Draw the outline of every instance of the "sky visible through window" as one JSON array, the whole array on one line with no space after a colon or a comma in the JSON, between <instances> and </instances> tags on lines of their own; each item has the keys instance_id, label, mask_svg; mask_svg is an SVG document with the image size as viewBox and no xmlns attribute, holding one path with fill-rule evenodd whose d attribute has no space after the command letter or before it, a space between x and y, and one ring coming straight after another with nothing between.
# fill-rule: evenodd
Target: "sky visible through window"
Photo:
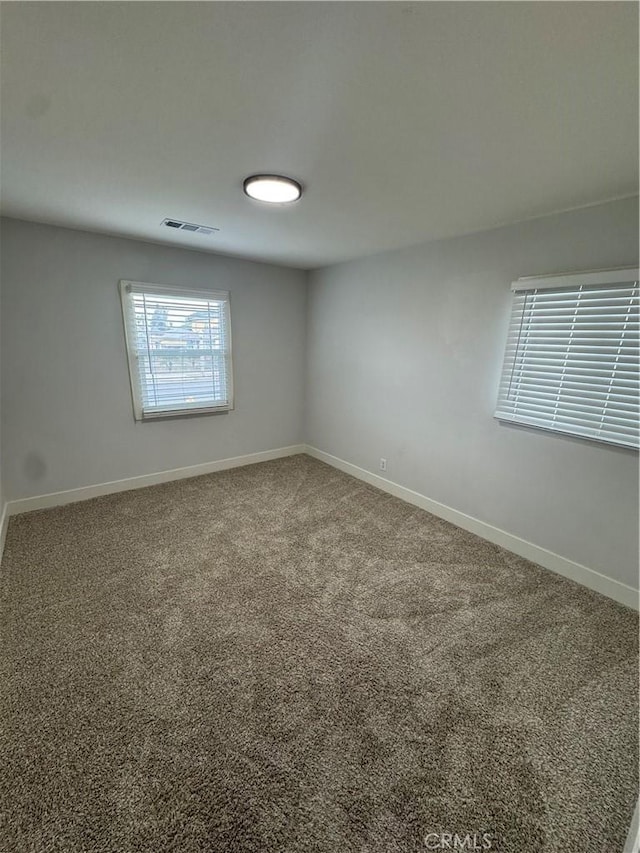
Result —
<instances>
[{"instance_id":1,"label":"sky visible through window","mask_svg":"<svg viewBox=\"0 0 640 853\"><path fill-rule=\"evenodd\" d=\"M149 293L132 293L132 297L139 375L144 410L154 409L201 408L227 401L227 349L225 337L225 301Z\"/></svg>"}]
</instances>

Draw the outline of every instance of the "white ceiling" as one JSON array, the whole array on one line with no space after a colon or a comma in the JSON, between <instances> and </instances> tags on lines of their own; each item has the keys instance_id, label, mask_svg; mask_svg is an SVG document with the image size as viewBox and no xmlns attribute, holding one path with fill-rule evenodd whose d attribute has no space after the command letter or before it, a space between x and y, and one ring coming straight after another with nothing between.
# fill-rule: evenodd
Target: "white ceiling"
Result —
<instances>
[{"instance_id":1,"label":"white ceiling","mask_svg":"<svg viewBox=\"0 0 640 853\"><path fill-rule=\"evenodd\" d=\"M4 215L256 258L308 268L431 239L460 234L637 192L638 92L637 3L442 2L28 3L4 3L2 10L2 210ZM306 185L304 199L289 208L270 208L251 201L242 194L242 179L253 172L285 172ZM176 232L159 225L166 216L220 228L213 238Z\"/></svg>"}]
</instances>

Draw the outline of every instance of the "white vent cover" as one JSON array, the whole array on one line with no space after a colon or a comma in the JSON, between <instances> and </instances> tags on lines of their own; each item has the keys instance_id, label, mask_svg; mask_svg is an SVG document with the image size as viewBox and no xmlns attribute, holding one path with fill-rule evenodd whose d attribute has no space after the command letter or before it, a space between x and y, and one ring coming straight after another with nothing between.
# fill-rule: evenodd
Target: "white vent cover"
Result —
<instances>
[{"instance_id":1,"label":"white vent cover","mask_svg":"<svg viewBox=\"0 0 640 853\"><path fill-rule=\"evenodd\" d=\"M220 230L219 228L180 221L179 220L166 218L162 221L162 225L171 229L178 230L205 235L211 235Z\"/></svg>"}]
</instances>

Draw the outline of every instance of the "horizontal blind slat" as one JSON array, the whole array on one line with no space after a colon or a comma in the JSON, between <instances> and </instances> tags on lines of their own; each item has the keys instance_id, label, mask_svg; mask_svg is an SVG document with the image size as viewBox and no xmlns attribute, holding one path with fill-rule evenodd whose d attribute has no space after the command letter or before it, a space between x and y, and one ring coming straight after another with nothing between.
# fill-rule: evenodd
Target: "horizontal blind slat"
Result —
<instances>
[{"instance_id":1,"label":"horizontal blind slat","mask_svg":"<svg viewBox=\"0 0 640 853\"><path fill-rule=\"evenodd\" d=\"M182 294L177 291L156 289L154 285L133 284L123 295L131 371L137 404L137 417L174 413L229 408L231 404L231 362L228 294L203 292L199 294L192 291Z\"/></svg>"},{"instance_id":2,"label":"horizontal blind slat","mask_svg":"<svg viewBox=\"0 0 640 853\"><path fill-rule=\"evenodd\" d=\"M638 447L640 325L638 321L638 284L631 283L622 285L517 291L514 297L506 345L496 413L499 418L630 446Z\"/></svg>"}]
</instances>

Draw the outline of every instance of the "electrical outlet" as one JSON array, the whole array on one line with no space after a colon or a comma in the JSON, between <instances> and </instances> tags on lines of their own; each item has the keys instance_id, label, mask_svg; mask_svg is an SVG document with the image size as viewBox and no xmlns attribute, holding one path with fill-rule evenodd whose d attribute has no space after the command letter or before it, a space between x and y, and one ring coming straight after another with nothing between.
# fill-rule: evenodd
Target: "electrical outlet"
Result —
<instances>
[{"instance_id":1,"label":"electrical outlet","mask_svg":"<svg viewBox=\"0 0 640 853\"><path fill-rule=\"evenodd\" d=\"M379 467L381 471L386 471L387 469L387 460L384 458L380 458L380 460Z\"/></svg>"}]
</instances>

